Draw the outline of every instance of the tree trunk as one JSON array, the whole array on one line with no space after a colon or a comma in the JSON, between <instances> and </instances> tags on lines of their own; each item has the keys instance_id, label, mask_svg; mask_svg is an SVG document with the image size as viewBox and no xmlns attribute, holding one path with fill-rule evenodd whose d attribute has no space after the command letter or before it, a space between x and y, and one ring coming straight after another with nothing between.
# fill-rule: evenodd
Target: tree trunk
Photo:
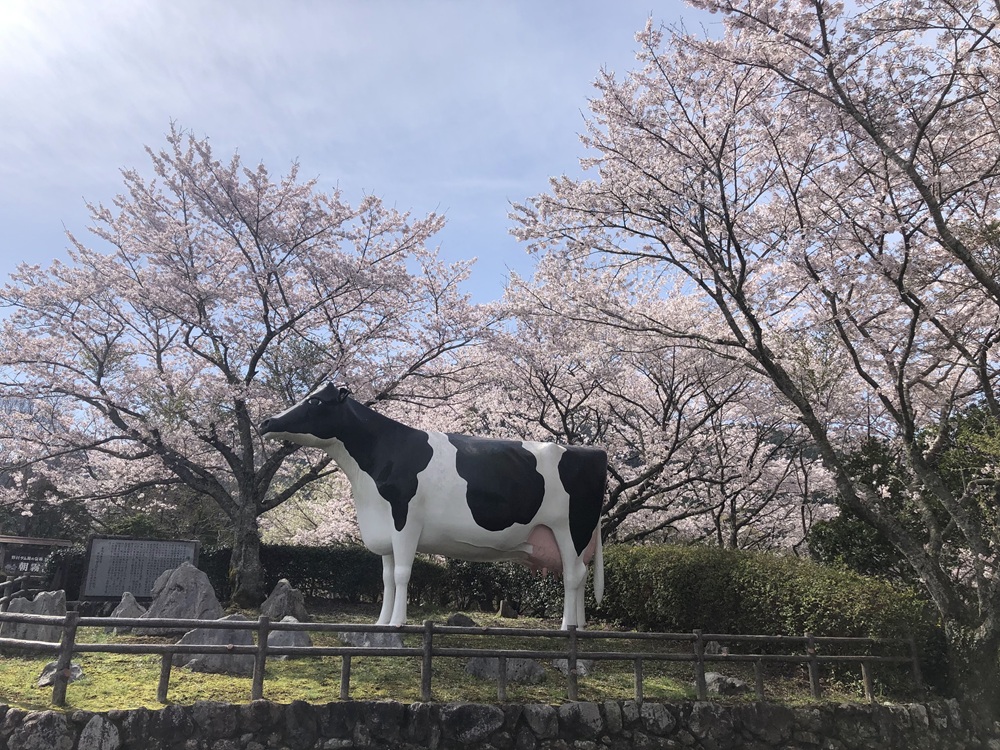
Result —
<instances>
[{"instance_id":1,"label":"tree trunk","mask_svg":"<svg viewBox=\"0 0 1000 750\"><path fill-rule=\"evenodd\" d=\"M256 504L251 501L244 501L235 522L232 551L228 574L231 588L230 601L240 607L257 607L265 598L263 571L260 556L261 545L256 512Z\"/></svg>"},{"instance_id":2,"label":"tree trunk","mask_svg":"<svg viewBox=\"0 0 1000 750\"><path fill-rule=\"evenodd\" d=\"M1000 632L991 632L984 626L975 629L962 627L956 624L946 624L945 629L947 639L949 682L951 693L979 715L991 719L1000 715L1000 681L997 676L1000 659Z\"/></svg>"}]
</instances>

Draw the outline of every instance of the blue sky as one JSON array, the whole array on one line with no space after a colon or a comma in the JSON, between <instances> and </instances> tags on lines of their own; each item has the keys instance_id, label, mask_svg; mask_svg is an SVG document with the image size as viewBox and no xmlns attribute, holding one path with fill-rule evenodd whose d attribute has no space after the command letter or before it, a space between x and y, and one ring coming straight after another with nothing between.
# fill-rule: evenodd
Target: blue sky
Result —
<instances>
[{"instance_id":1,"label":"blue sky","mask_svg":"<svg viewBox=\"0 0 1000 750\"><path fill-rule=\"evenodd\" d=\"M634 67L634 36L651 14L656 22L698 24L707 18L676 0L295 0L0 0L0 276L4 280L20 261L45 264L65 255L67 228L89 243L86 200L108 203L121 190L120 167L149 168L143 145L160 146L172 120L199 136L209 136L218 156L238 149L246 163L264 162L275 176L298 159L302 176L317 176L323 189L338 185L352 202L368 192L403 210L444 212L449 225L437 238L445 258L478 258L469 287L478 302L500 297L508 268L529 275L533 261L509 234L508 204L545 190L549 176L575 172L583 150L578 140L593 82L602 66L621 74Z\"/></svg>"}]
</instances>

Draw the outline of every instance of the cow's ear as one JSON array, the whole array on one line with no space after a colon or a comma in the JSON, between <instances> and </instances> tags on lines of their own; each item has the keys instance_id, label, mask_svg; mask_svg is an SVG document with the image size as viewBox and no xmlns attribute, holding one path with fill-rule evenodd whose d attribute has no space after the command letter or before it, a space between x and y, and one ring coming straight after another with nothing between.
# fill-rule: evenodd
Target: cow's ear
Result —
<instances>
[{"instance_id":1,"label":"cow's ear","mask_svg":"<svg viewBox=\"0 0 1000 750\"><path fill-rule=\"evenodd\" d=\"M343 403L347 398L350 394L350 390L346 387L341 387L338 389L337 400L338 403Z\"/></svg>"}]
</instances>

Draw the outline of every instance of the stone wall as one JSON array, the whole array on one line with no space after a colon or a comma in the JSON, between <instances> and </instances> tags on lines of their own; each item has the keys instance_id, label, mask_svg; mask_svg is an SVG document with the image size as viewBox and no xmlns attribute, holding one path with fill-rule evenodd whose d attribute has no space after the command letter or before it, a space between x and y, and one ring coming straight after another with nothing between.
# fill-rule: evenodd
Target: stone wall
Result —
<instances>
[{"instance_id":1,"label":"stone wall","mask_svg":"<svg viewBox=\"0 0 1000 750\"><path fill-rule=\"evenodd\" d=\"M105 714L82 712L30 712L0 707L0 750L331 750L339 748L461 750L569 750L684 748L711 750L815 749L820 750L1000 750L1000 740L977 735L956 702L887 706L835 705L795 708L765 703L720 704L707 702L580 702L561 705L413 704L352 701L315 705L297 701L287 705L258 701L242 705L200 702L190 706L169 706L159 710L112 711Z\"/></svg>"}]
</instances>

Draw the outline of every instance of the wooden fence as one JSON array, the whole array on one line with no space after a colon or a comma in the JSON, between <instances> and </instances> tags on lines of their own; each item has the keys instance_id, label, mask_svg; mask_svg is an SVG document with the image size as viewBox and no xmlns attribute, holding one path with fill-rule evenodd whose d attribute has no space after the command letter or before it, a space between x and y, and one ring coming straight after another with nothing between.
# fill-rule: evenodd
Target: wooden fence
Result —
<instances>
[{"instance_id":1,"label":"wooden fence","mask_svg":"<svg viewBox=\"0 0 1000 750\"><path fill-rule=\"evenodd\" d=\"M250 699L263 699L266 661L269 656L311 657L316 656L342 657L340 700L350 700L351 659L354 655L420 659L421 669L421 701L432 701L433 658L498 658L497 700L507 700L507 659L567 660L566 696L572 701L578 700L580 661L629 661L633 664L635 701L643 702L643 666L649 662L691 662L698 700L707 699L706 663L751 663L754 668L756 699L764 700L763 666L769 663L806 664L813 698L821 698L820 664L859 664L866 700L874 701L873 672L875 664L909 664L914 687L923 685L914 639L798 636L707 634L699 630L688 633L660 633L581 630L571 626L568 630L447 626L428 620L422 625L387 626L334 623L296 623L274 622L264 615L256 621L81 617L76 611L60 617L0 612L0 623L17 622L61 627L60 643L0 638L0 649L16 649L57 654L52 704L64 706L72 656L80 653L159 654L162 662L156 699L166 704L173 656L177 654L251 654L255 657ZM258 636L254 645L212 645L165 643L90 643L77 641L79 628L167 628L178 631L199 628L250 630ZM267 646L268 634L274 631L300 631L330 633L365 633L419 636L420 647L314 646L309 647ZM448 647L440 645L440 638L453 635L492 637L525 637L551 639L559 646L546 650ZM727 653L705 648L710 643L740 644L744 648L798 648L798 653ZM880 647L902 647L908 655L845 654L821 653L823 646L868 651ZM588 642L600 639L628 643L632 650L587 650ZM689 650L655 650L655 645L688 644Z\"/></svg>"}]
</instances>

